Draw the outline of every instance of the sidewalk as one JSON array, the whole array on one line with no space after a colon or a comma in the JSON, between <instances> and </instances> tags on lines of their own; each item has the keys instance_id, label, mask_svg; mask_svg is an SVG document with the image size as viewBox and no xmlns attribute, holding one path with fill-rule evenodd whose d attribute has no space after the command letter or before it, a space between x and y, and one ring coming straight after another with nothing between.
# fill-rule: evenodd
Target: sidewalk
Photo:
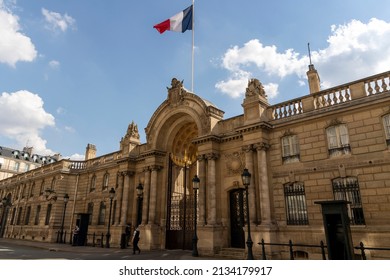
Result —
<instances>
[{"instance_id":1,"label":"sidewalk","mask_svg":"<svg viewBox=\"0 0 390 280\"><path fill-rule=\"evenodd\" d=\"M73 246L67 243L65 244L36 241L28 240L0 238L0 245L6 246L10 246L14 245L46 249L50 251L63 252L68 252L84 254L84 253L101 254L105 254L109 253L113 254L120 253L125 253L132 254L132 248L130 247L123 249L116 247L106 248L102 247L82 246ZM193 257L191 251L181 250L153 250L151 251L142 251L145 253L156 256L161 255L161 256L169 254L170 255L175 255L177 259L186 260L197 260L202 259L215 260L218 258L202 256L198 257Z\"/></svg>"}]
</instances>

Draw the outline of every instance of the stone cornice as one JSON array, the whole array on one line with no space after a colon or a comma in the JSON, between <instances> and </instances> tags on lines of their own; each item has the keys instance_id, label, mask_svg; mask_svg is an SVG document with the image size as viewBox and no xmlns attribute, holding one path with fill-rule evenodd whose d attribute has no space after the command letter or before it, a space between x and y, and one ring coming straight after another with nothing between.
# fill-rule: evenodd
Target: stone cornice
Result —
<instances>
[{"instance_id":1,"label":"stone cornice","mask_svg":"<svg viewBox=\"0 0 390 280\"><path fill-rule=\"evenodd\" d=\"M166 152L157 150L148 150L150 151L146 151L141 154L140 155L138 159L143 159L149 157L164 157L166 156Z\"/></svg>"},{"instance_id":2,"label":"stone cornice","mask_svg":"<svg viewBox=\"0 0 390 280\"><path fill-rule=\"evenodd\" d=\"M258 130L264 129L268 130L272 129L272 125L270 123L262 121L260 121L253 124L247 125L246 125L236 129L237 132L239 133L243 133L252 132Z\"/></svg>"}]
</instances>

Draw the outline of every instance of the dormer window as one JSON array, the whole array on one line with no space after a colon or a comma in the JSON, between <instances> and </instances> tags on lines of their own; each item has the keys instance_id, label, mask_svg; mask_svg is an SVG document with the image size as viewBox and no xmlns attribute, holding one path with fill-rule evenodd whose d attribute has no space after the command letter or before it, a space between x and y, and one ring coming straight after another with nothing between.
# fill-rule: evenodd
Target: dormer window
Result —
<instances>
[{"instance_id":1,"label":"dormer window","mask_svg":"<svg viewBox=\"0 0 390 280\"><path fill-rule=\"evenodd\" d=\"M39 158L38 159L38 155L35 154L35 156L34 154L32 158L33 162L37 163Z\"/></svg>"},{"instance_id":2,"label":"dormer window","mask_svg":"<svg viewBox=\"0 0 390 280\"><path fill-rule=\"evenodd\" d=\"M16 151L16 150L12 152L13 156L18 159L19 159L19 151Z\"/></svg>"}]
</instances>

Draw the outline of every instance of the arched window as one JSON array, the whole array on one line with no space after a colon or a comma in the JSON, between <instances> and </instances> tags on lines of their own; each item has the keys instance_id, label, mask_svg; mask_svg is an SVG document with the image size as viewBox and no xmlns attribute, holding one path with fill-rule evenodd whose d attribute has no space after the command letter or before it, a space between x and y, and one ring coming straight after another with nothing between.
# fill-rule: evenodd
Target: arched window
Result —
<instances>
[{"instance_id":1,"label":"arched window","mask_svg":"<svg viewBox=\"0 0 390 280\"><path fill-rule=\"evenodd\" d=\"M102 189L104 190L108 189L109 183L109 177L110 177L108 172L106 173L105 174L103 178L103 185Z\"/></svg>"},{"instance_id":2,"label":"arched window","mask_svg":"<svg viewBox=\"0 0 390 280\"><path fill-rule=\"evenodd\" d=\"M91 179L90 186L90 190L91 192L95 190L96 188L96 175L93 175Z\"/></svg>"}]
</instances>

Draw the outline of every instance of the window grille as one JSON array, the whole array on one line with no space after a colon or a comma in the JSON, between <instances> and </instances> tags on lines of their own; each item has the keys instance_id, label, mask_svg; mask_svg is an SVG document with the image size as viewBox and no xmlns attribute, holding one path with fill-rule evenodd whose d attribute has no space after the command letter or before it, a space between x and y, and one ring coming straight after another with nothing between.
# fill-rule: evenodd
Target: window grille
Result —
<instances>
[{"instance_id":1,"label":"window grille","mask_svg":"<svg viewBox=\"0 0 390 280\"><path fill-rule=\"evenodd\" d=\"M353 177L347 177L345 178L337 178L332 181L334 197L335 200L345 200L350 202L350 204L347 204L350 221L351 225L364 225L365 222L362 205L361 201L360 190L358 183L357 178Z\"/></svg>"},{"instance_id":2,"label":"window grille","mask_svg":"<svg viewBox=\"0 0 390 280\"><path fill-rule=\"evenodd\" d=\"M306 201L305 196L305 189L303 183L299 182L295 182L293 183L289 183L284 186L284 190L286 209L286 216L288 225L308 225L308 217Z\"/></svg>"}]
</instances>

